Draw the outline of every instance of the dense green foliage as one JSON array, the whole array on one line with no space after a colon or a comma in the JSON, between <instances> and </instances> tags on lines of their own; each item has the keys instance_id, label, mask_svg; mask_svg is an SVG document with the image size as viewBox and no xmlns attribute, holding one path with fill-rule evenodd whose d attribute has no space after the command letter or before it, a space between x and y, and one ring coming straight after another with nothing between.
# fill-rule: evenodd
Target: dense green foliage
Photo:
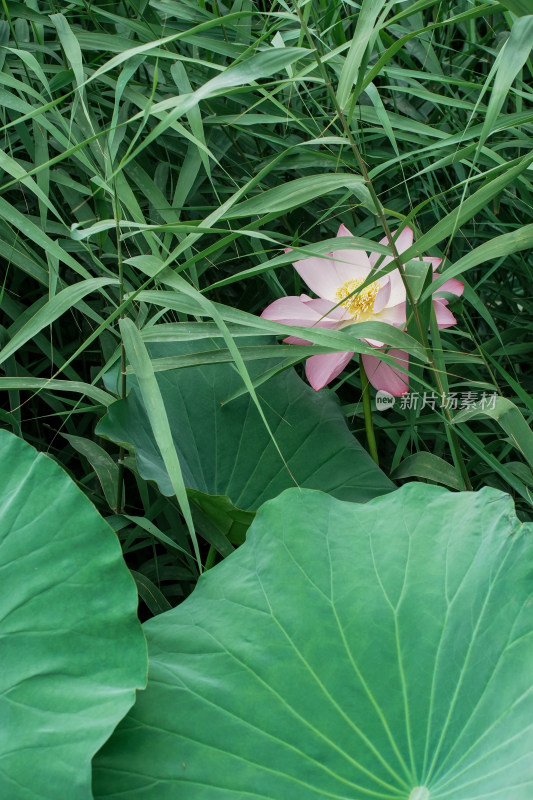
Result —
<instances>
[{"instance_id":1,"label":"dense green foliage","mask_svg":"<svg viewBox=\"0 0 533 800\"><path fill-rule=\"evenodd\" d=\"M37 648L41 626L81 633L80 606L97 629L112 620L131 627L132 586L116 552L96 545L115 532L141 599L139 614L155 631L192 592L202 572L217 566L183 608L192 608L252 551L240 546L261 502L274 514L279 493L292 485L321 490L316 515L347 500L348 517L394 508L407 496L420 516L431 496L453 509L472 500L472 531L500 491L511 494L519 520L533 520L533 361L532 72L533 15L529 0L213 0L28 0L0 5L0 371L0 423L10 462L4 462L1 541L14 542L11 507L27 511L23 546L37 553L52 607L35 617L35 640L27 653L30 676L14 671L25 704L47 655ZM302 337L302 328L259 316L275 300L309 291L291 263L332 253L341 222L351 233L342 247L397 259L383 265L383 279L400 265L407 299L404 326L366 320L338 329L309 326L299 344L280 344L286 336ZM125 700L142 681L134 673L115 676L121 701L102 717L86 701L87 685L74 697L99 723L86 739L65 742L76 750L78 786L59 793L80 800L89 795L88 762L128 706ZM359 363L375 350L372 341L409 353L409 395L382 411ZM341 374L318 393L304 384L306 358L341 352L355 353ZM463 296L447 293L455 324L440 330L432 292L453 277L465 284ZM54 491L82 509L84 540L79 545L53 501ZM20 574L18 553L4 564L10 581L27 593L21 602L39 605L40 585ZM87 563L87 574L56 618L55 602L69 583L69 557ZM56 654L65 671L84 669L75 638ZM388 234L410 227L415 241L399 256ZM488 536L480 573L498 560L499 546ZM66 741L72 727L55 719L42 724ZM435 281L420 256L442 259ZM420 575L420 597L432 589L430 572ZM496 784L494 800L512 797ZM58 463L36 459L29 445ZM59 529L59 553L53 547L54 524ZM455 788L447 800L466 800ZM301 535L302 516L292 520Z\"/></svg>"},{"instance_id":2,"label":"dense green foliage","mask_svg":"<svg viewBox=\"0 0 533 800\"><path fill-rule=\"evenodd\" d=\"M444 271L468 282L463 300L453 308L459 325L430 337L430 366L422 373L420 360L411 359L411 389L420 393L502 393L528 418L531 414L531 225L530 158L531 143L530 74L531 18L515 18L494 2L398 3L368 0L361 7L332 3L286 4L167 2L70 3L62 7L38 1L7 4L2 27L3 180L0 201L0 245L6 266L2 299L5 378L0 383L10 398L3 423L62 462L104 513L122 509L123 454L94 435L96 423L123 385L103 394L102 375L121 359L120 315L132 319L147 341L155 322L212 319L218 340L191 323L173 337L197 342L197 363L207 363L220 346L233 361L238 355L235 325L246 332L272 333L276 327L238 313L259 314L270 301L302 290L284 247L306 246L308 252L325 252L341 221L361 240L376 242L384 235L356 155L358 148L391 228L405 220L417 233L419 252L445 256ZM473 416L453 425L439 404L403 410L398 403L392 412L373 415L381 467L395 479L415 476L457 487L491 485L513 492L522 514L530 515L532 481L525 439L502 427L497 417ZM175 538L181 526L178 506L139 482L126 459L127 511ZM149 576L165 573L175 554L152 549L153 540L139 524L115 518L127 549L140 548L129 564ZM355 435L364 440L361 384L356 361L336 383L347 422ZM357 351L360 339L317 331L315 350L282 352L289 365L342 339ZM236 367L245 377L247 360L261 354L244 351ZM168 588L171 596L187 593L187 583Z\"/></svg>"}]
</instances>

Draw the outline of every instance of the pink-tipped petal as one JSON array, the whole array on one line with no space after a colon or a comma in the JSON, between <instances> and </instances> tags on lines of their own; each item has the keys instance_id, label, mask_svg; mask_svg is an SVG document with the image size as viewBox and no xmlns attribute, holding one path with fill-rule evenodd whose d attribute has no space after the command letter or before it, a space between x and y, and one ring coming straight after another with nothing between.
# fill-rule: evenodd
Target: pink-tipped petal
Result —
<instances>
[{"instance_id":1,"label":"pink-tipped petal","mask_svg":"<svg viewBox=\"0 0 533 800\"><path fill-rule=\"evenodd\" d=\"M441 293L446 292L453 294L457 296L461 296L464 290L464 284L457 279L451 278L443 284L435 291L435 295L438 297ZM435 280L438 276L434 276Z\"/></svg>"},{"instance_id":2,"label":"pink-tipped petal","mask_svg":"<svg viewBox=\"0 0 533 800\"><path fill-rule=\"evenodd\" d=\"M414 237L414 231L408 226L404 227L398 237L397 234L397 230L390 232L397 252L401 254L412 246ZM389 244L386 237L380 242L383 244Z\"/></svg>"},{"instance_id":3,"label":"pink-tipped petal","mask_svg":"<svg viewBox=\"0 0 533 800\"><path fill-rule=\"evenodd\" d=\"M385 322L396 327L403 327L406 322L406 303L402 302L394 306L385 307L381 312L374 317L375 321Z\"/></svg>"},{"instance_id":4,"label":"pink-tipped petal","mask_svg":"<svg viewBox=\"0 0 533 800\"><path fill-rule=\"evenodd\" d=\"M439 257L423 257L422 261L429 262L433 265L432 266L433 272L435 272L442 262L442 259Z\"/></svg>"},{"instance_id":5,"label":"pink-tipped petal","mask_svg":"<svg viewBox=\"0 0 533 800\"><path fill-rule=\"evenodd\" d=\"M353 356L353 352L340 352L315 355L307 359L306 364L306 376L311 386L317 391L321 389L340 374L340 373L349 362Z\"/></svg>"},{"instance_id":6,"label":"pink-tipped petal","mask_svg":"<svg viewBox=\"0 0 533 800\"><path fill-rule=\"evenodd\" d=\"M371 267L367 253L365 251L356 249L343 249L335 250L331 255L331 260L339 277L340 285L349 280L360 278L366 278L370 272Z\"/></svg>"},{"instance_id":7,"label":"pink-tipped petal","mask_svg":"<svg viewBox=\"0 0 533 800\"><path fill-rule=\"evenodd\" d=\"M391 283L388 277L380 280L380 287L378 291L374 302L373 313L378 314L389 304L391 292Z\"/></svg>"},{"instance_id":8,"label":"pink-tipped petal","mask_svg":"<svg viewBox=\"0 0 533 800\"><path fill-rule=\"evenodd\" d=\"M369 255L369 261L373 270L378 260L382 254L375 252L371 252ZM391 256L385 256L380 264L379 269L380 270L387 265L393 260Z\"/></svg>"},{"instance_id":9,"label":"pink-tipped petal","mask_svg":"<svg viewBox=\"0 0 533 800\"><path fill-rule=\"evenodd\" d=\"M290 296L278 299L271 304L262 312L261 317L273 321L289 325L309 327L315 326L324 327L337 327L338 323L334 320L328 321L320 318L324 315L316 309L308 302L302 301L300 297Z\"/></svg>"},{"instance_id":10,"label":"pink-tipped petal","mask_svg":"<svg viewBox=\"0 0 533 800\"><path fill-rule=\"evenodd\" d=\"M352 267L356 268L356 275L352 269L346 276L346 281L359 277L366 277L370 271L370 263L366 252L359 250L335 250L332 254L332 259L336 260L337 269L340 265L341 271L343 266L340 262L348 262ZM351 232L344 224L340 224L337 234L337 238L342 237L354 237Z\"/></svg>"},{"instance_id":11,"label":"pink-tipped petal","mask_svg":"<svg viewBox=\"0 0 533 800\"><path fill-rule=\"evenodd\" d=\"M293 266L301 277L312 291L320 297L333 301L337 290L339 286L339 280L336 272L333 268L328 258L311 257L293 262Z\"/></svg>"},{"instance_id":12,"label":"pink-tipped petal","mask_svg":"<svg viewBox=\"0 0 533 800\"><path fill-rule=\"evenodd\" d=\"M396 269L389 273L387 277L389 281L391 288L389 297L388 306L395 306L401 303L405 303L406 297L405 285L399 270Z\"/></svg>"},{"instance_id":13,"label":"pink-tipped petal","mask_svg":"<svg viewBox=\"0 0 533 800\"><path fill-rule=\"evenodd\" d=\"M370 270L370 266L367 255L364 251L354 250L341 250L331 253L330 257L312 257L294 262L294 267L311 290L320 297L330 300L335 302L337 292L347 281L360 278L365 279Z\"/></svg>"},{"instance_id":14,"label":"pink-tipped petal","mask_svg":"<svg viewBox=\"0 0 533 800\"><path fill-rule=\"evenodd\" d=\"M394 305L405 302L406 298L406 291L404 282L400 273L399 268L390 273L389 277L391 284L391 292L389 305ZM442 259L437 257L425 257L421 260L432 264L433 273L438 267L442 263Z\"/></svg>"},{"instance_id":15,"label":"pink-tipped petal","mask_svg":"<svg viewBox=\"0 0 533 800\"><path fill-rule=\"evenodd\" d=\"M314 299L308 298L304 295L300 295L302 301L310 308L317 312L321 317L325 317L328 322L337 321L339 322L349 316L342 306L335 307L331 301L320 298Z\"/></svg>"},{"instance_id":16,"label":"pink-tipped petal","mask_svg":"<svg viewBox=\"0 0 533 800\"><path fill-rule=\"evenodd\" d=\"M337 237L348 236L354 236L344 224L341 224L339 228L337 233Z\"/></svg>"},{"instance_id":17,"label":"pink-tipped petal","mask_svg":"<svg viewBox=\"0 0 533 800\"><path fill-rule=\"evenodd\" d=\"M447 307L448 301L442 298L437 297L433 299L433 303L436 315L437 324L439 329L442 329L450 327L456 324L456 320L454 316Z\"/></svg>"},{"instance_id":18,"label":"pink-tipped petal","mask_svg":"<svg viewBox=\"0 0 533 800\"><path fill-rule=\"evenodd\" d=\"M378 260L382 254L375 252L371 252L369 255L369 261L373 270ZM390 256L385 256L380 264L379 270L391 263L394 259Z\"/></svg>"},{"instance_id":19,"label":"pink-tipped petal","mask_svg":"<svg viewBox=\"0 0 533 800\"><path fill-rule=\"evenodd\" d=\"M385 363L380 357L372 355L364 354L362 356L363 365L369 381L375 389L387 392L393 396L400 397L408 391L409 387L408 375L400 369ZM398 364L407 369L409 361L408 355L405 351L396 349L389 349L388 353Z\"/></svg>"},{"instance_id":20,"label":"pink-tipped petal","mask_svg":"<svg viewBox=\"0 0 533 800\"><path fill-rule=\"evenodd\" d=\"M409 248L413 243L414 234L412 229L406 226L395 240L397 230L390 233L392 237L396 251L400 254ZM369 258L372 267L374 267L380 256L380 254L375 252L370 254ZM380 265L380 268L389 264L394 260L391 256L386 256ZM383 237L379 243L383 245L390 245L391 243L387 237Z\"/></svg>"}]
</instances>

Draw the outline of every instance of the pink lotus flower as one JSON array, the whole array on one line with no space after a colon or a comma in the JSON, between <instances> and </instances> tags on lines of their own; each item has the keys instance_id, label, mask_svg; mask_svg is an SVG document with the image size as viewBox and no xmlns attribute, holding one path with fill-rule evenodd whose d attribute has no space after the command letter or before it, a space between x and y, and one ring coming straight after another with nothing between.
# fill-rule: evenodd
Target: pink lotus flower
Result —
<instances>
[{"instance_id":1,"label":"pink lotus flower","mask_svg":"<svg viewBox=\"0 0 533 800\"><path fill-rule=\"evenodd\" d=\"M306 295L282 297L271 304L261 313L263 318L293 326L326 328L338 330L355 322L380 321L402 328L406 325L406 294L404 284L398 268L376 280L357 294L352 294L371 274L380 256L374 252L369 255L363 250L339 249L325 257L312 257L297 261L293 265L306 284L318 296L314 299ZM403 370L385 363L379 356L363 354L362 359L369 381L375 388L386 391L395 396L400 396L408 390L408 376ZM353 351L313 355L306 360L306 375L312 387L318 391L340 374L353 356ZM449 302L441 295L446 292L460 296L465 286L454 278L443 284L436 292L433 301L439 329L455 325L456 320L447 307ZM413 244L413 231L406 226L395 240L396 250L401 254ZM408 368L408 355L405 351L388 348L386 353L400 366ZM423 261L431 262L434 272L442 262L440 258L424 256ZM307 340L291 336L283 341L294 344L311 344ZM364 341L380 350L386 349L383 342L365 339ZM337 236L341 237L353 235L341 224ZM388 256L383 259L379 269L394 260ZM379 244L390 244L386 237Z\"/></svg>"}]
</instances>

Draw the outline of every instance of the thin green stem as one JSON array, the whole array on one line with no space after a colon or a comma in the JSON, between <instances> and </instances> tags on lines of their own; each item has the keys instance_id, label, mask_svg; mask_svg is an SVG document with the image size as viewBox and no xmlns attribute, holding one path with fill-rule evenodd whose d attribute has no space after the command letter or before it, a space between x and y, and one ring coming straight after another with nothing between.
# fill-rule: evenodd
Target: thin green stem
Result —
<instances>
[{"instance_id":1,"label":"thin green stem","mask_svg":"<svg viewBox=\"0 0 533 800\"><path fill-rule=\"evenodd\" d=\"M123 266L121 242L120 217L120 211L117 199L117 192L116 181L114 181L114 192L113 205L115 224L119 289L119 305L122 306L124 299ZM124 450L122 445L119 450L116 504L116 513L121 513L123 509L124 487L124 466L123 462L124 454ZM126 354L124 344L121 337L120 350L120 370L121 374L120 385L120 397L125 399L127 390L126 361ZM118 318L123 318L125 315L123 310Z\"/></svg>"},{"instance_id":2,"label":"thin green stem","mask_svg":"<svg viewBox=\"0 0 533 800\"><path fill-rule=\"evenodd\" d=\"M374 430L372 415L370 390L370 386L361 355L359 361L360 374L362 389L363 410L368 449L371 456L379 467L379 459Z\"/></svg>"}]
</instances>

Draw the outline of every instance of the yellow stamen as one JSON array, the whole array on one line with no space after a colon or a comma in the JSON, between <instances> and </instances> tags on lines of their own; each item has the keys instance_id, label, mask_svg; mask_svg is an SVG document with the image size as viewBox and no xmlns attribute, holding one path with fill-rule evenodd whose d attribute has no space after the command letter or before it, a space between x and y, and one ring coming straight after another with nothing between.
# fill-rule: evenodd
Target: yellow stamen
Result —
<instances>
[{"instance_id":1,"label":"yellow stamen","mask_svg":"<svg viewBox=\"0 0 533 800\"><path fill-rule=\"evenodd\" d=\"M375 300L380 287L380 282L376 281L367 286L360 292L356 294L352 294L363 284L365 279L360 278L350 280L343 284L336 292L336 299L340 300L343 307L348 311L355 321L361 321L367 318L373 313Z\"/></svg>"}]
</instances>

